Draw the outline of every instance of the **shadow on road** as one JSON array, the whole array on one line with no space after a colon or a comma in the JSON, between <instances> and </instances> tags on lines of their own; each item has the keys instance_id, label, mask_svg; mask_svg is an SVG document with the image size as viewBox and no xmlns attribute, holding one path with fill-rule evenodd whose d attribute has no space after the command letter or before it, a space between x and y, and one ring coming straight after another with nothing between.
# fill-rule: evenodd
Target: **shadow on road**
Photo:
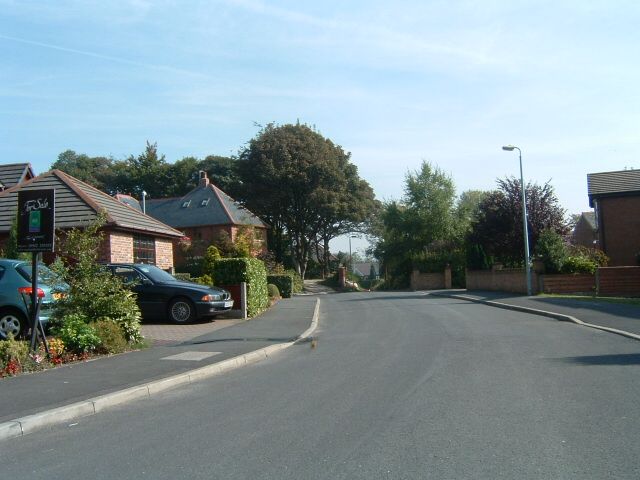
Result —
<instances>
[{"instance_id":1,"label":"shadow on road","mask_svg":"<svg viewBox=\"0 0 640 480\"><path fill-rule=\"evenodd\" d=\"M612 354L610 355L580 356L576 357L566 357L558 360L563 362L584 365L640 365L640 354Z\"/></svg>"}]
</instances>

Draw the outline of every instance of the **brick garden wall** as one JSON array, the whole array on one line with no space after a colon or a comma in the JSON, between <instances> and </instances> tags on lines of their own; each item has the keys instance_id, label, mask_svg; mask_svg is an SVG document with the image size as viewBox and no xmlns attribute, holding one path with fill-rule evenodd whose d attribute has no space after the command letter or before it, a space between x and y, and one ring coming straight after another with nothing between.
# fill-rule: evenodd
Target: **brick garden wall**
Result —
<instances>
[{"instance_id":1,"label":"brick garden wall","mask_svg":"<svg viewBox=\"0 0 640 480\"><path fill-rule=\"evenodd\" d=\"M542 293L549 293L566 294L571 293L585 293L596 294L596 276L587 274L577 274L575 275L541 275Z\"/></svg>"},{"instance_id":2,"label":"brick garden wall","mask_svg":"<svg viewBox=\"0 0 640 480\"><path fill-rule=\"evenodd\" d=\"M489 271L476 271L466 270L466 289L471 290L500 291L515 293L527 293L527 287L524 269L497 269ZM538 285L537 274L532 271L532 291L536 295Z\"/></svg>"},{"instance_id":3,"label":"brick garden wall","mask_svg":"<svg viewBox=\"0 0 640 480\"><path fill-rule=\"evenodd\" d=\"M636 297L640 296L640 267L604 267L598 269L598 294L605 296L632 296Z\"/></svg>"}]
</instances>

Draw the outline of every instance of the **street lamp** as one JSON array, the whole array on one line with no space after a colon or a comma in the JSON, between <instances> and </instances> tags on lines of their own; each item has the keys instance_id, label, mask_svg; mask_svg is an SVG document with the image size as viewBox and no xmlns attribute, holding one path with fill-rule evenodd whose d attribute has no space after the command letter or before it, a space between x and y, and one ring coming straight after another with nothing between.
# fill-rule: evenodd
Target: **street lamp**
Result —
<instances>
[{"instance_id":1,"label":"street lamp","mask_svg":"<svg viewBox=\"0 0 640 480\"><path fill-rule=\"evenodd\" d=\"M523 175L522 160L521 150L518 146L508 145L501 148L505 151L509 151L518 150L519 154L521 185L522 204L523 212L523 229L524 235L525 257L525 267L527 287L527 295L532 296L531 274L529 246L526 203L525 187Z\"/></svg>"},{"instance_id":2,"label":"street lamp","mask_svg":"<svg viewBox=\"0 0 640 480\"><path fill-rule=\"evenodd\" d=\"M354 234L349 234L349 260L351 272L352 273L354 272L354 268L353 263L352 256L351 239L354 238L358 238L358 236Z\"/></svg>"}]
</instances>

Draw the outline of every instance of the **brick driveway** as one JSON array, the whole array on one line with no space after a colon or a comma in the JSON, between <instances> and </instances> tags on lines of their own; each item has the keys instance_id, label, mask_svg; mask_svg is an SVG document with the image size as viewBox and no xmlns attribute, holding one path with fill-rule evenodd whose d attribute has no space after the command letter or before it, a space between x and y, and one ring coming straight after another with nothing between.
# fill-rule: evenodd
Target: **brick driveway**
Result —
<instances>
[{"instance_id":1,"label":"brick driveway","mask_svg":"<svg viewBox=\"0 0 640 480\"><path fill-rule=\"evenodd\" d=\"M234 325L243 321L240 319L233 319L219 318L214 321L204 321L192 324L183 325L179 325L168 323L159 323L146 322L142 324L142 333L145 338L151 341L152 345L167 345L178 344L219 329Z\"/></svg>"}]
</instances>

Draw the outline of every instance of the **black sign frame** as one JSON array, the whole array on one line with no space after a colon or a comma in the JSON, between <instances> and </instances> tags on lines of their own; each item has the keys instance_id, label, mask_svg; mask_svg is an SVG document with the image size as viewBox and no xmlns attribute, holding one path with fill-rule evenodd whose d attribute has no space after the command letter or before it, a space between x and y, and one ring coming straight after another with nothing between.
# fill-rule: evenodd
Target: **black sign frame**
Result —
<instances>
[{"instance_id":1,"label":"black sign frame","mask_svg":"<svg viewBox=\"0 0 640 480\"><path fill-rule=\"evenodd\" d=\"M19 190L18 195L17 227L17 251L22 252L53 252L55 247L55 189L40 189L38 190Z\"/></svg>"}]
</instances>

